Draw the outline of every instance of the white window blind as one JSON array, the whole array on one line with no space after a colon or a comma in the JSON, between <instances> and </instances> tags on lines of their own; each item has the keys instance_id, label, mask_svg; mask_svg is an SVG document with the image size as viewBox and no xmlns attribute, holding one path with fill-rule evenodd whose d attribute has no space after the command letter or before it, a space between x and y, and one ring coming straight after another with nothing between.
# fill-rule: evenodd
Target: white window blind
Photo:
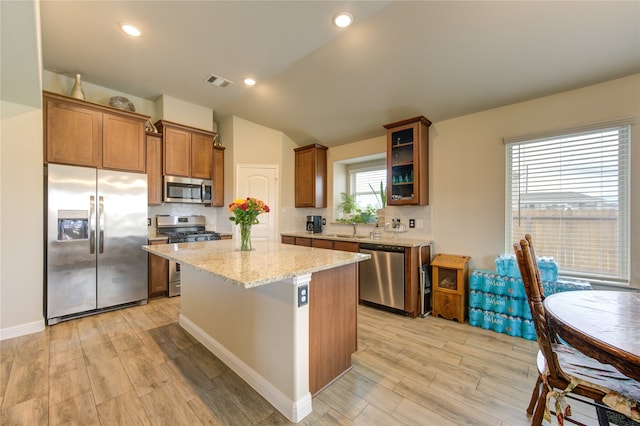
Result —
<instances>
[{"instance_id":1,"label":"white window blind","mask_svg":"<svg viewBox=\"0 0 640 426\"><path fill-rule=\"evenodd\" d=\"M379 167L360 169L354 169L350 170L350 175L351 179L350 186L351 194L355 196L356 203L360 209L364 211L368 205L376 209L383 208L380 204L380 185L381 181L386 188L386 166L379 166ZM375 192L372 192L372 187Z\"/></svg>"},{"instance_id":2,"label":"white window blind","mask_svg":"<svg viewBox=\"0 0 640 426\"><path fill-rule=\"evenodd\" d=\"M558 264L561 275L598 282L629 284L629 205L630 123L614 123L569 133L516 141L506 141L506 251L512 252L512 244L528 233L532 235L537 256L552 256Z\"/></svg>"}]
</instances>

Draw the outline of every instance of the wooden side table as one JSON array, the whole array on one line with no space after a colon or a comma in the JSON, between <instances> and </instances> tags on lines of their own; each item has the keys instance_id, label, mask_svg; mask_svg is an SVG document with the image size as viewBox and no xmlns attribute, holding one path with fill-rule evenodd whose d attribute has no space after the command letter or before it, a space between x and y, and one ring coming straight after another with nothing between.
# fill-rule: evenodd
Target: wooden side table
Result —
<instances>
[{"instance_id":1,"label":"wooden side table","mask_svg":"<svg viewBox=\"0 0 640 426\"><path fill-rule=\"evenodd\" d=\"M468 263L470 256L463 256L443 254L437 254L431 264L432 265L433 285L433 317L439 316L446 319L456 319L460 324L466 321L467 313Z\"/></svg>"}]
</instances>

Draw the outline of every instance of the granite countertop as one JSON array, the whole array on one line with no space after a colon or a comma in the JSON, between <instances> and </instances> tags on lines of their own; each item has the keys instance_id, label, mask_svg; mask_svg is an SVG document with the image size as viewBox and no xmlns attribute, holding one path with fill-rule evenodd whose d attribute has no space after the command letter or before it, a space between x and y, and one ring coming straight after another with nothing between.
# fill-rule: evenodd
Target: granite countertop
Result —
<instances>
[{"instance_id":1,"label":"granite countertop","mask_svg":"<svg viewBox=\"0 0 640 426\"><path fill-rule=\"evenodd\" d=\"M254 250L245 252L236 251L234 239L213 241L142 246L144 250L176 262L193 267L244 288L251 288L277 281L323 270L354 263L369 259L371 255L341 251L299 246L268 241L252 243Z\"/></svg>"},{"instance_id":2,"label":"granite countertop","mask_svg":"<svg viewBox=\"0 0 640 426\"><path fill-rule=\"evenodd\" d=\"M416 247L431 244L431 240L404 238L402 233L397 233L381 232L381 239L371 240L369 234L365 235L359 235L355 237L346 234L326 233L312 233L304 231L306 232L289 232L281 233L281 236L288 236L302 238L333 240L360 243L367 243L382 244L406 247Z\"/></svg>"}]
</instances>

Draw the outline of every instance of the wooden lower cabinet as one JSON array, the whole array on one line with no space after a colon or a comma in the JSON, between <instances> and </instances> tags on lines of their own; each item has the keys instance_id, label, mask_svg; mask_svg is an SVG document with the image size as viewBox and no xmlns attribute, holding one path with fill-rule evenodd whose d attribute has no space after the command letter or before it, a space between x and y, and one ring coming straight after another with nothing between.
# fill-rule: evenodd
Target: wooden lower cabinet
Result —
<instances>
[{"instance_id":1,"label":"wooden lower cabinet","mask_svg":"<svg viewBox=\"0 0 640 426\"><path fill-rule=\"evenodd\" d=\"M352 252L359 252L359 243L352 242L338 241L334 241L333 248L333 249L338 250Z\"/></svg>"},{"instance_id":2,"label":"wooden lower cabinet","mask_svg":"<svg viewBox=\"0 0 640 426\"><path fill-rule=\"evenodd\" d=\"M357 349L357 318L358 264L350 264L340 267L313 273L309 287L309 390L311 394L315 395L341 375L351 368L351 356Z\"/></svg>"},{"instance_id":3,"label":"wooden lower cabinet","mask_svg":"<svg viewBox=\"0 0 640 426\"><path fill-rule=\"evenodd\" d=\"M312 247L329 249L333 249L334 247L334 241L330 240L316 239L312 239L311 244Z\"/></svg>"},{"instance_id":4,"label":"wooden lower cabinet","mask_svg":"<svg viewBox=\"0 0 640 426\"><path fill-rule=\"evenodd\" d=\"M148 259L148 297L150 298L154 297L167 296L168 292L169 266L169 260L153 254L149 254ZM161 242L150 242L151 245L166 243L163 241Z\"/></svg>"}]
</instances>

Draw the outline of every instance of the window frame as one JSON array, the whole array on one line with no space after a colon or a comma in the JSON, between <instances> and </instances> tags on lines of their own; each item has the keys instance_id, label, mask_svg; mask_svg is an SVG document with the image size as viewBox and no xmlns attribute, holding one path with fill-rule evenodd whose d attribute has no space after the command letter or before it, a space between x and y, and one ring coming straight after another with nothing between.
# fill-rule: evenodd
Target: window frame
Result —
<instances>
[{"instance_id":1,"label":"window frame","mask_svg":"<svg viewBox=\"0 0 640 426\"><path fill-rule=\"evenodd\" d=\"M384 171L385 177L382 182L385 187L386 185L386 175L387 171L385 159L380 161L371 161L363 163L354 163L347 168L347 193L353 196L357 203L357 200L357 194L355 191L355 184L356 174L373 171ZM367 206L356 203L363 212ZM380 207L378 204L371 206L377 209L384 208L385 206ZM378 191L379 188L374 186L374 190ZM379 198L379 194L377 191L376 193Z\"/></svg>"},{"instance_id":2,"label":"window frame","mask_svg":"<svg viewBox=\"0 0 640 426\"><path fill-rule=\"evenodd\" d=\"M505 152L505 252L511 252L513 243L524 236L514 234L514 221L516 216L514 212L514 194L521 196L524 192L513 184L516 179L513 164L516 158L513 150L517 147L554 142L564 146L570 145L568 138L597 134L616 129L622 130L622 134L618 136L616 169L617 173L616 186L617 190L616 227L617 232L616 247L618 271L612 274L603 273L602 264L600 264L600 272L593 272L585 270L566 270L559 261L560 275L564 278L579 279L601 284L623 286L629 286L631 275L631 243L630 236L631 218L630 214L631 204L631 133L634 119L630 118L617 120L574 128L504 139ZM536 251L537 256L548 256L553 254L541 252L537 246ZM564 154L563 161L577 158ZM606 178L602 174L599 183L606 182ZM604 215L597 217L599 221L604 222ZM543 211L541 207L536 207L533 211ZM585 144L585 151L590 148L591 144ZM545 170L550 171L554 167L550 166ZM558 217L558 223L562 223L562 218ZM556 176L563 176L560 171ZM553 183L557 188L561 185ZM560 200L569 199L565 197ZM582 171L588 168L585 166ZM598 248L603 251L602 247Z\"/></svg>"}]
</instances>

